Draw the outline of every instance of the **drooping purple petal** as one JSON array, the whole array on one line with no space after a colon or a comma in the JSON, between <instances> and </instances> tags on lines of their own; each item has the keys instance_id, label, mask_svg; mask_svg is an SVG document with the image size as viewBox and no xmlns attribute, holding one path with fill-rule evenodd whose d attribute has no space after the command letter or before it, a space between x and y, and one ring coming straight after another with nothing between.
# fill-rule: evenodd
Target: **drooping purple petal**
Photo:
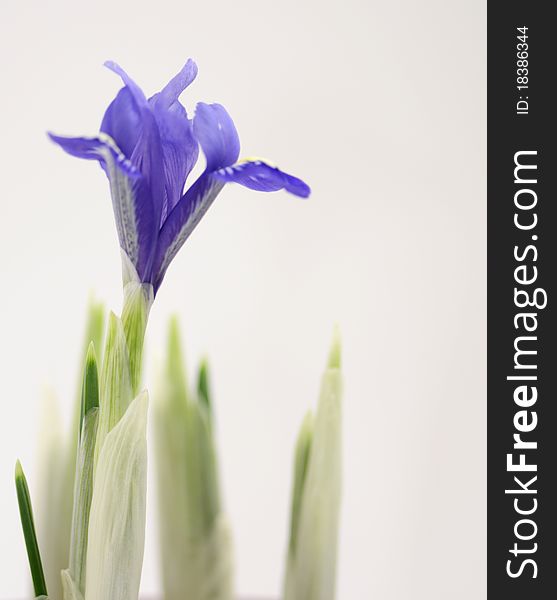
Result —
<instances>
[{"instance_id":1,"label":"drooping purple petal","mask_svg":"<svg viewBox=\"0 0 557 600\"><path fill-rule=\"evenodd\" d=\"M125 157L112 139L105 134L92 138L69 138L49 134L50 138L68 153L79 158L99 160L109 180L116 223L120 245L136 268L143 281L148 280L147 273L150 267L158 233L158 222L155 214L151 197L151 188L147 179L131 161Z\"/></svg>"},{"instance_id":2,"label":"drooping purple petal","mask_svg":"<svg viewBox=\"0 0 557 600\"><path fill-rule=\"evenodd\" d=\"M153 275L152 282L156 293L172 260L205 214L224 185L224 182L217 179L210 173L205 171L186 192L175 207L169 214L159 233L158 245L153 266Z\"/></svg>"},{"instance_id":3,"label":"drooping purple petal","mask_svg":"<svg viewBox=\"0 0 557 600\"><path fill-rule=\"evenodd\" d=\"M225 182L234 182L254 190L268 192L276 191L284 189L288 192L300 197L306 198L310 195L310 190L309 186L299 179L272 166L261 160L250 160L219 169L213 174L218 178Z\"/></svg>"},{"instance_id":4,"label":"drooping purple petal","mask_svg":"<svg viewBox=\"0 0 557 600\"><path fill-rule=\"evenodd\" d=\"M123 153L110 137L102 135L91 137L73 137L59 136L49 132L48 135L50 139L61 147L64 151L73 156L80 158L99 161L104 168L106 168L107 162L111 160L127 175L134 178L140 176L139 171Z\"/></svg>"},{"instance_id":5,"label":"drooping purple petal","mask_svg":"<svg viewBox=\"0 0 557 600\"><path fill-rule=\"evenodd\" d=\"M200 144L205 155L207 164L206 171L213 171L234 164L238 158L240 149L240 144L238 135L232 119L221 104L212 104L198 103L193 123L194 133Z\"/></svg>"}]
</instances>

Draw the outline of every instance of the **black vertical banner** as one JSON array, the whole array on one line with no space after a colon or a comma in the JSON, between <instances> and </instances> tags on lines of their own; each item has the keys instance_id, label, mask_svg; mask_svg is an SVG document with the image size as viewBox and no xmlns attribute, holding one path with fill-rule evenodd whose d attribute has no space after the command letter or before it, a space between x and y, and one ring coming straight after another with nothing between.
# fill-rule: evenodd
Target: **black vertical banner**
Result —
<instances>
[{"instance_id":1,"label":"black vertical banner","mask_svg":"<svg viewBox=\"0 0 557 600\"><path fill-rule=\"evenodd\" d=\"M531 600L557 598L557 216L557 132L555 84L557 76L557 38L551 12L555 4L541 1L491 0L488 4L488 599Z\"/></svg>"}]
</instances>

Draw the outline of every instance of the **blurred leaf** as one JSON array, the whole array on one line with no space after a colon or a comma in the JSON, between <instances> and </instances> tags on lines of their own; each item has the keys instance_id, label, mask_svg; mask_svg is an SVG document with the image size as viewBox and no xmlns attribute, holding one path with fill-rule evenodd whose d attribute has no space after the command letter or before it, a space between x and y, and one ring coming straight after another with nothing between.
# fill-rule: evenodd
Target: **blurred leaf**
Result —
<instances>
[{"instance_id":1,"label":"blurred leaf","mask_svg":"<svg viewBox=\"0 0 557 600\"><path fill-rule=\"evenodd\" d=\"M73 440L63 429L57 401L53 394L45 394L42 405L40 420L38 477L37 532L42 552L44 573L51 598L57 599L62 597L60 570L68 566L72 512L76 449ZM78 412L76 422L80 416Z\"/></svg>"},{"instance_id":2,"label":"blurred leaf","mask_svg":"<svg viewBox=\"0 0 557 600\"><path fill-rule=\"evenodd\" d=\"M286 570L284 600L333 600L335 596L336 569L340 500L341 496L341 413L342 379L340 371L341 357L339 336L336 332L326 370L322 380L319 402L312 428L306 416L298 440L296 451L291 522L291 535Z\"/></svg>"},{"instance_id":3,"label":"blurred leaf","mask_svg":"<svg viewBox=\"0 0 557 600\"><path fill-rule=\"evenodd\" d=\"M208 414L211 415L211 403L209 382L208 363L205 358L201 363L198 374L198 384L197 388L198 398L200 402L206 406Z\"/></svg>"},{"instance_id":4,"label":"blurred leaf","mask_svg":"<svg viewBox=\"0 0 557 600\"><path fill-rule=\"evenodd\" d=\"M39 485L40 495L38 507L39 519L38 533L43 551L45 577L52 597L58 599L62 597L60 571L68 566L70 550L70 540L76 459L81 426L83 378L86 353L91 342L99 351L102 347L104 324L104 308L102 304L91 299L88 308L82 349L79 353L79 368L71 432L63 432L55 401L50 397L45 398L43 415L41 419Z\"/></svg>"},{"instance_id":5,"label":"blurred leaf","mask_svg":"<svg viewBox=\"0 0 557 600\"><path fill-rule=\"evenodd\" d=\"M304 419L298 436L295 453L294 468L294 480L292 496L291 515L290 552L294 553L296 545L301 503L311 448L314 420L312 412L309 410Z\"/></svg>"},{"instance_id":6,"label":"blurred leaf","mask_svg":"<svg viewBox=\"0 0 557 600\"><path fill-rule=\"evenodd\" d=\"M222 513L213 429L210 422L208 372L205 362L200 371L194 394L188 393L177 318L170 321L165 367L158 380L155 408L155 443L157 466L162 568L165 600L230 600L232 596L232 543L227 521Z\"/></svg>"}]
</instances>

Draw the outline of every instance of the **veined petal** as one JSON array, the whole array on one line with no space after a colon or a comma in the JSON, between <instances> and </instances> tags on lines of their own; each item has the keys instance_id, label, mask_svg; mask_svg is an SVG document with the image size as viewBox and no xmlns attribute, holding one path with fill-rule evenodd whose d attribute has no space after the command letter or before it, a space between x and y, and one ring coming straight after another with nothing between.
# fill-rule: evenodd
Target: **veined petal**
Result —
<instances>
[{"instance_id":1,"label":"veined petal","mask_svg":"<svg viewBox=\"0 0 557 600\"><path fill-rule=\"evenodd\" d=\"M153 206L152 195L153 191L149 180L141 174L139 167L126 158L112 139L106 133L92 138L66 138L50 134L50 138L70 154L82 158L99 160L109 179L116 224L121 248L124 250L136 268L141 278L145 277L152 261L152 253L155 246L159 220Z\"/></svg>"},{"instance_id":2,"label":"veined petal","mask_svg":"<svg viewBox=\"0 0 557 600\"><path fill-rule=\"evenodd\" d=\"M48 133L49 138L61 147L64 151L73 156L80 158L94 160L98 160L106 170L108 163L113 163L119 167L125 174L131 177L139 177L140 173L127 158L111 137L103 134L91 137L73 137L59 136L52 133Z\"/></svg>"},{"instance_id":3,"label":"veined petal","mask_svg":"<svg viewBox=\"0 0 557 600\"><path fill-rule=\"evenodd\" d=\"M121 77L122 81L131 93L139 109L140 108L147 105L147 100L145 95L141 89L125 71L120 65L113 61L107 61L103 64L109 69Z\"/></svg>"},{"instance_id":4,"label":"veined petal","mask_svg":"<svg viewBox=\"0 0 557 600\"><path fill-rule=\"evenodd\" d=\"M168 108L177 101L182 92L193 82L197 75L198 71L197 64L191 59L188 60L184 66L177 75L173 77L158 95L161 108Z\"/></svg>"},{"instance_id":5,"label":"veined petal","mask_svg":"<svg viewBox=\"0 0 557 600\"><path fill-rule=\"evenodd\" d=\"M198 103L193 122L194 133L200 144L205 155L207 164L206 171L213 171L234 164L238 158L240 149L240 144L238 135L232 119L221 104L212 104Z\"/></svg>"},{"instance_id":6,"label":"veined petal","mask_svg":"<svg viewBox=\"0 0 557 600\"><path fill-rule=\"evenodd\" d=\"M298 178L286 173L262 160L257 159L248 161L240 162L232 166L225 167L218 170L214 173L215 177L226 182L235 182L254 190L268 192L276 191L284 189L288 192L297 196L305 198L309 196L310 192L310 187Z\"/></svg>"},{"instance_id":7,"label":"veined petal","mask_svg":"<svg viewBox=\"0 0 557 600\"><path fill-rule=\"evenodd\" d=\"M180 71L161 91L150 98L148 102L154 113L160 135L162 148L165 182L165 199L161 214L160 226L164 221L168 213L173 209L182 195L186 180L197 160L199 151L198 144L193 135L192 124L188 117L185 109L178 100L179 96L191 83L197 75L197 65L190 58Z\"/></svg>"},{"instance_id":8,"label":"veined petal","mask_svg":"<svg viewBox=\"0 0 557 600\"><path fill-rule=\"evenodd\" d=\"M118 64L107 60L105 66L120 76L125 85L111 104L106 112L101 125L101 130L114 136L117 143L121 142L126 148L125 152L130 161L141 173L143 177L136 185L134 191L138 209L142 214L142 221L150 240L151 244L141 244L136 267L142 280L149 279L154 245L165 203L165 174L162 142L157 120L145 95L141 89Z\"/></svg>"},{"instance_id":9,"label":"veined petal","mask_svg":"<svg viewBox=\"0 0 557 600\"><path fill-rule=\"evenodd\" d=\"M153 282L155 295L170 263L206 212L224 185L224 182L217 179L210 173L205 171L187 191L168 216L160 231L157 248L153 265Z\"/></svg>"},{"instance_id":10,"label":"veined petal","mask_svg":"<svg viewBox=\"0 0 557 600\"><path fill-rule=\"evenodd\" d=\"M160 135L163 157L165 192L165 202L162 209L160 225L178 202L182 195L187 177L197 162L199 151L198 144L193 134L192 122L188 118L185 108L177 100L168 106L168 99L162 97L162 92L152 97L149 101L152 106Z\"/></svg>"},{"instance_id":11,"label":"veined petal","mask_svg":"<svg viewBox=\"0 0 557 600\"><path fill-rule=\"evenodd\" d=\"M133 182L132 195L142 238L139 247L137 262L133 261L136 266L140 279L145 282L150 281L155 248L165 200L165 175L162 146L159 131L153 114L145 109L141 133L138 141L130 159L132 163L141 173L142 177Z\"/></svg>"},{"instance_id":12,"label":"veined petal","mask_svg":"<svg viewBox=\"0 0 557 600\"><path fill-rule=\"evenodd\" d=\"M124 87L118 93L116 97L108 107L105 113L101 124L100 131L106 133L111 137L126 156L131 157L139 138L141 127L141 114L137 106L137 103L128 87Z\"/></svg>"}]
</instances>

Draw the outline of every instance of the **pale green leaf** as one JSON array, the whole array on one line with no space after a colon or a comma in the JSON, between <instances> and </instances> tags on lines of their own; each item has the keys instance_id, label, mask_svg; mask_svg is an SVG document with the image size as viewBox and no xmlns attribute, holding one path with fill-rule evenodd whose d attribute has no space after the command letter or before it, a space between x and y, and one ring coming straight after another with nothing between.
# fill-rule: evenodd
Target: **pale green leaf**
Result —
<instances>
[{"instance_id":1,"label":"pale green leaf","mask_svg":"<svg viewBox=\"0 0 557 600\"><path fill-rule=\"evenodd\" d=\"M57 401L52 392L47 392L44 397L41 409L39 437L39 459L37 487L37 532L42 553L44 571L47 585L51 598L58 599L62 597L60 571L68 566L72 512L74 476L75 472L73 440L64 431Z\"/></svg>"},{"instance_id":2,"label":"pale green leaf","mask_svg":"<svg viewBox=\"0 0 557 600\"><path fill-rule=\"evenodd\" d=\"M285 600L334 600L335 594L336 568L340 501L341 497L341 412L342 380L340 370L340 344L336 335L327 368L323 377L319 401L311 436L306 420L302 428L297 448L291 531L294 537L291 541L288 554L284 596Z\"/></svg>"},{"instance_id":3,"label":"pale green leaf","mask_svg":"<svg viewBox=\"0 0 557 600\"><path fill-rule=\"evenodd\" d=\"M298 531L299 519L304 486L305 482L311 449L314 423L314 418L312 412L308 411L301 426L296 445L294 464L294 479L292 495L291 512L290 553L293 554L295 550Z\"/></svg>"},{"instance_id":4,"label":"pale green leaf","mask_svg":"<svg viewBox=\"0 0 557 600\"><path fill-rule=\"evenodd\" d=\"M100 391L100 407L99 420L95 450L95 463L97 463L105 438L122 417L133 398L130 377L128 350L122 322L117 316L112 313L109 315L107 336L105 345L104 358L101 372Z\"/></svg>"},{"instance_id":5,"label":"pale green leaf","mask_svg":"<svg viewBox=\"0 0 557 600\"><path fill-rule=\"evenodd\" d=\"M84 417L76 466L72 528L70 551L69 572L74 582L81 594L85 594L85 574L90 509L93 491L93 480L95 445L97 430L99 409L93 406L87 410Z\"/></svg>"},{"instance_id":6,"label":"pale green leaf","mask_svg":"<svg viewBox=\"0 0 557 600\"><path fill-rule=\"evenodd\" d=\"M62 586L63 592L63 596L64 600L83 600L83 596L75 582L73 580L69 569L64 569L61 573Z\"/></svg>"},{"instance_id":7,"label":"pale green leaf","mask_svg":"<svg viewBox=\"0 0 557 600\"><path fill-rule=\"evenodd\" d=\"M158 380L155 409L155 429L163 584L166 600L229 600L232 595L232 554L230 534L221 507L215 446L209 411L208 376L205 369L203 386L192 394L188 394L177 320L173 319L170 324L167 356L164 370Z\"/></svg>"},{"instance_id":8,"label":"pale green leaf","mask_svg":"<svg viewBox=\"0 0 557 600\"><path fill-rule=\"evenodd\" d=\"M148 398L144 391L130 405L121 420L107 435L99 455L95 476L93 496L90 513L87 555L85 600L137 600L143 560L145 529L146 476L147 467L146 429Z\"/></svg>"}]
</instances>

